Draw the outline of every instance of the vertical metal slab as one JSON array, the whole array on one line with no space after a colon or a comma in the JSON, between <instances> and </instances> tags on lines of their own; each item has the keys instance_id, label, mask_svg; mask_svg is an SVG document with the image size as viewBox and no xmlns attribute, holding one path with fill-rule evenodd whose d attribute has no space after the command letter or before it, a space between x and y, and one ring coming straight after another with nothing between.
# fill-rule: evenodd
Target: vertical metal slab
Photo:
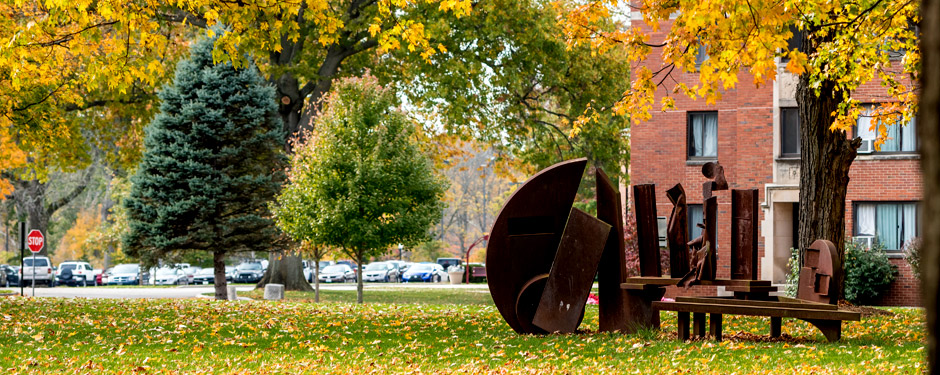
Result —
<instances>
[{"instance_id":1,"label":"vertical metal slab","mask_svg":"<svg viewBox=\"0 0 940 375\"><path fill-rule=\"evenodd\" d=\"M713 196L705 200L704 205L704 217L705 231L707 234L707 240L708 250L705 255L704 264L699 280L713 280L716 278L717 264L717 230L716 226L717 210L717 197Z\"/></svg>"},{"instance_id":2,"label":"vertical metal slab","mask_svg":"<svg viewBox=\"0 0 940 375\"><path fill-rule=\"evenodd\" d=\"M639 254L640 270L641 276L652 276L659 277L662 273L660 262L660 255L658 237L658 226L656 210L655 193L655 184L634 185L634 197L635 213L637 229L637 241Z\"/></svg>"},{"instance_id":3,"label":"vertical metal slab","mask_svg":"<svg viewBox=\"0 0 940 375\"><path fill-rule=\"evenodd\" d=\"M610 225L576 208L572 208L563 234L558 247L552 267L532 323L548 332L574 333L580 322L606 242L611 230Z\"/></svg>"},{"instance_id":4,"label":"vertical metal slab","mask_svg":"<svg viewBox=\"0 0 940 375\"><path fill-rule=\"evenodd\" d=\"M757 280L758 274L758 255L757 251L758 245L758 206L759 194L757 189L738 190L734 188L731 192L732 208L731 279L738 279Z\"/></svg>"},{"instance_id":5,"label":"vertical metal slab","mask_svg":"<svg viewBox=\"0 0 940 375\"><path fill-rule=\"evenodd\" d=\"M806 250L798 281L797 298L822 303L837 304L838 293L829 293L830 290L838 290L839 279L843 277L843 264L834 244L827 240L816 240L811 244L810 248Z\"/></svg>"},{"instance_id":6,"label":"vertical metal slab","mask_svg":"<svg viewBox=\"0 0 940 375\"><path fill-rule=\"evenodd\" d=\"M679 278L684 276L689 272L690 262L690 256L688 242L688 210L685 192L681 184L677 184L667 191L667 196L673 205L672 213L669 219L667 230L667 236L670 258L670 276L674 278Z\"/></svg>"},{"instance_id":7,"label":"vertical metal slab","mask_svg":"<svg viewBox=\"0 0 940 375\"><path fill-rule=\"evenodd\" d=\"M626 267L623 221L619 189L612 182L602 169L596 168L596 183L597 217L613 227L607 239L598 269L599 305L599 331L603 332L614 331L626 331L626 291L619 285L626 281L627 274Z\"/></svg>"}]
</instances>

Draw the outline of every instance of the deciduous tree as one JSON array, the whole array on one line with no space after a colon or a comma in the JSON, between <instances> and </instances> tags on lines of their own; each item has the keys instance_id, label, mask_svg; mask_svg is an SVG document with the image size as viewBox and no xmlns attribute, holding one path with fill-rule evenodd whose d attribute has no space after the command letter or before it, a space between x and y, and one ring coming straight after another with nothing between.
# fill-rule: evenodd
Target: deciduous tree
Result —
<instances>
[{"instance_id":1,"label":"deciduous tree","mask_svg":"<svg viewBox=\"0 0 940 375\"><path fill-rule=\"evenodd\" d=\"M420 152L414 138L415 125L402 113L393 107L394 93L380 86L374 77L343 79L328 97L308 140L296 149L289 174L289 183L278 197L275 212L280 227L294 238L337 248L357 262L357 302L362 303L363 261L387 251L392 244L411 243L426 237L430 226L440 218L442 196L446 186L433 171L429 158Z\"/></svg>"}]
</instances>

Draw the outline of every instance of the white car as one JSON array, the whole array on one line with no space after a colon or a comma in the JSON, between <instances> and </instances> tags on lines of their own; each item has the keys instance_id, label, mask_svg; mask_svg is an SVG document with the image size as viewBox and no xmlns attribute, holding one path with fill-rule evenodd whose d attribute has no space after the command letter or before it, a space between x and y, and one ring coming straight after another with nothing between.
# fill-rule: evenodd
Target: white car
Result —
<instances>
[{"instance_id":1,"label":"white car","mask_svg":"<svg viewBox=\"0 0 940 375\"><path fill-rule=\"evenodd\" d=\"M183 271L178 269L170 268L159 268L155 273L155 285L179 285L188 284L188 280Z\"/></svg>"},{"instance_id":2,"label":"white car","mask_svg":"<svg viewBox=\"0 0 940 375\"><path fill-rule=\"evenodd\" d=\"M36 284L44 284L48 286L54 286L55 284L56 276L53 270L51 261L48 257L42 256L31 256L23 259L23 267L21 267L21 278L24 284L22 285L31 285L34 279Z\"/></svg>"},{"instance_id":3,"label":"white car","mask_svg":"<svg viewBox=\"0 0 940 375\"><path fill-rule=\"evenodd\" d=\"M56 271L57 284L65 284L71 286L82 286L95 285L96 283L94 270L88 262L78 261L69 261L60 263Z\"/></svg>"}]
</instances>

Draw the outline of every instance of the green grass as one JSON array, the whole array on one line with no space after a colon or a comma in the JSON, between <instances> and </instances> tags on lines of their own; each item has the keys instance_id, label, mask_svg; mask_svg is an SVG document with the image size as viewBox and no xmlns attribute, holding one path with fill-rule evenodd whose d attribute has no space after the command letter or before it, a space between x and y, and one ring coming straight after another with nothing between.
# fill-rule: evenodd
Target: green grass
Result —
<instances>
[{"instance_id":1,"label":"green grass","mask_svg":"<svg viewBox=\"0 0 940 375\"><path fill-rule=\"evenodd\" d=\"M0 290L0 294L5 294L14 293L14 291L13 290L1 289Z\"/></svg>"},{"instance_id":2,"label":"green grass","mask_svg":"<svg viewBox=\"0 0 940 375\"><path fill-rule=\"evenodd\" d=\"M37 299L14 297L0 298L0 353L0 368L13 373L77 373L151 372L249 373L265 371L279 373L492 373L566 372L592 374L625 373L817 373L918 373L923 365L924 327L922 309L892 308L897 316L864 318L861 322L846 322L842 342L827 343L816 329L801 321L784 319L783 332L789 340L768 342L769 319L732 316L724 317L725 341L675 341L675 313L662 313L662 331L649 330L636 335L597 332L597 306L588 307L581 334L537 336L515 334L505 323L494 306L471 295L456 297L450 289L410 291L424 296L401 292L400 297L413 299L413 304L370 303L363 305L343 303L310 303L302 300L270 301ZM366 294L377 299L392 298L391 294L370 289ZM462 301L455 304L428 303L442 301ZM348 298L344 293L336 293L334 298ZM457 293L472 294L469 289Z\"/></svg>"},{"instance_id":3,"label":"green grass","mask_svg":"<svg viewBox=\"0 0 940 375\"><path fill-rule=\"evenodd\" d=\"M493 305L488 289L433 289L401 288L374 289L371 287L364 290L363 297L365 303L429 304L436 304ZM356 303L357 294L355 290L336 290L320 289L320 301L330 303ZM284 299L313 302L314 298L314 292L297 292L287 291ZM258 289L247 292L239 292L239 295L255 299L263 299L264 291Z\"/></svg>"}]
</instances>

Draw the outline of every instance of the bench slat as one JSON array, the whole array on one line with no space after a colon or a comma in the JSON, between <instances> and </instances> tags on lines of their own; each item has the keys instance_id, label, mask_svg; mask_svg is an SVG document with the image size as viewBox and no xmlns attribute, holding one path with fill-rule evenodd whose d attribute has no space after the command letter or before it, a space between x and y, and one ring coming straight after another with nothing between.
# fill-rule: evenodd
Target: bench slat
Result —
<instances>
[{"instance_id":1,"label":"bench slat","mask_svg":"<svg viewBox=\"0 0 940 375\"><path fill-rule=\"evenodd\" d=\"M860 314L858 313L841 310L833 311L829 310L798 308L770 307L725 304L721 303L659 302L652 302L652 309L684 312L705 313L778 317L796 318L803 319L832 320L852 320L856 321L860 320Z\"/></svg>"},{"instance_id":2,"label":"bench slat","mask_svg":"<svg viewBox=\"0 0 940 375\"><path fill-rule=\"evenodd\" d=\"M749 300L740 300L724 298L690 297L681 297L676 297L676 302L735 305L740 305L760 307L779 307L805 309L815 309L833 311L838 311L838 307L834 305L811 302L771 301Z\"/></svg>"}]
</instances>

